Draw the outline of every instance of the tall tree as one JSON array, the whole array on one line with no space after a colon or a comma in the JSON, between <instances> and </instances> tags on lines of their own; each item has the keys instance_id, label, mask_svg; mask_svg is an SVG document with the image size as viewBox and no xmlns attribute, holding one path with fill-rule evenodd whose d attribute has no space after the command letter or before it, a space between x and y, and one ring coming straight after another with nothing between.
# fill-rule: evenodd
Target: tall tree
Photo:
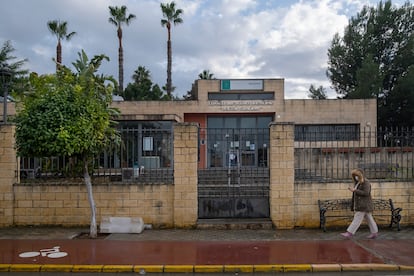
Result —
<instances>
[{"instance_id":1,"label":"tall tree","mask_svg":"<svg viewBox=\"0 0 414 276\"><path fill-rule=\"evenodd\" d=\"M378 111L381 117L389 118L389 124L410 127L414 126L414 66L411 66L408 71L407 74L400 78L396 84L392 94L388 97L382 108Z\"/></svg>"},{"instance_id":2,"label":"tall tree","mask_svg":"<svg viewBox=\"0 0 414 276\"><path fill-rule=\"evenodd\" d=\"M83 177L87 189L91 212L90 237L97 237L96 208L93 197L91 180L88 169L94 157L101 152L114 141L119 143L120 139L119 135L113 126L114 123L111 118L116 115L117 111L111 108L112 93L113 85L105 83L112 78L96 74L101 62L108 57L103 55L95 56L90 62L83 50L79 55L79 60L74 65L76 73L62 65L56 74L38 76L32 73L30 80L32 91L23 100L16 117L16 147L20 156L37 157L66 156L81 161L83 169Z\"/></svg>"},{"instance_id":3,"label":"tall tree","mask_svg":"<svg viewBox=\"0 0 414 276\"><path fill-rule=\"evenodd\" d=\"M161 20L161 25L166 27L168 36L167 43L167 81L166 86L167 96L172 99L172 71L172 56L171 33L171 28L173 23L175 25L183 23L183 19L180 17L184 11L181 9L176 9L176 6L174 2L170 3L161 3L160 6L162 11L163 17Z\"/></svg>"},{"instance_id":4,"label":"tall tree","mask_svg":"<svg viewBox=\"0 0 414 276\"><path fill-rule=\"evenodd\" d=\"M199 79L213 79L214 74L212 72L211 74L209 70L204 70L198 75Z\"/></svg>"},{"instance_id":5,"label":"tall tree","mask_svg":"<svg viewBox=\"0 0 414 276\"><path fill-rule=\"evenodd\" d=\"M144 67L146 66L138 66L137 70L135 70L133 75L132 78L136 83L138 83L142 82L151 78L151 75L149 70Z\"/></svg>"},{"instance_id":6,"label":"tall tree","mask_svg":"<svg viewBox=\"0 0 414 276\"><path fill-rule=\"evenodd\" d=\"M393 6L391 1L380 1L376 7L365 6L356 16L351 18L348 25L345 29L343 37L338 34L334 36L331 46L328 50L328 66L327 75L330 79L336 92L343 98L378 98L378 113L379 125L404 124L412 118L414 114L402 111L407 117L399 122L393 118L394 115L382 110L388 106L396 104L391 102L398 99L392 94L396 93L396 85L400 83L399 90L406 86L401 84L400 79L407 75L414 65L414 7L409 1L400 7ZM409 110L407 106L399 106L405 110ZM399 94L409 96L409 90L405 93Z\"/></svg>"},{"instance_id":7,"label":"tall tree","mask_svg":"<svg viewBox=\"0 0 414 276\"><path fill-rule=\"evenodd\" d=\"M361 67L357 70L355 78L357 84L355 88L348 94L348 98L360 98L364 99L373 97L377 98L381 95L382 87L383 76L378 64L374 60L372 54L369 54L362 60Z\"/></svg>"},{"instance_id":8,"label":"tall tree","mask_svg":"<svg viewBox=\"0 0 414 276\"><path fill-rule=\"evenodd\" d=\"M138 66L137 70L134 71L132 78L135 82L128 84L125 90L125 94L124 96L125 100L165 100L165 97L163 97L163 93L161 89L157 84L153 84L151 80L151 76L150 71L143 66Z\"/></svg>"},{"instance_id":9,"label":"tall tree","mask_svg":"<svg viewBox=\"0 0 414 276\"><path fill-rule=\"evenodd\" d=\"M136 16L132 14L127 15L127 7L123 5L123 6L119 7L115 6L116 7L109 6L110 15L109 22L117 27L117 35L119 43L118 54L118 70L119 94L122 95L123 93L123 85L124 77L123 62L124 60L123 55L123 51L122 40L123 36L122 25L124 24L129 25L130 23Z\"/></svg>"},{"instance_id":10,"label":"tall tree","mask_svg":"<svg viewBox=\"0 0 414 276\"><path fill-rule=\"evenodd\" d=\"M28 60L26 59L15 60L18 58L12 54L16 49L12 46L11 41L5 41L2 46L0 50L0 64L5 64L9 67L12 72L13 80L10 84L9 92L16 92L15 95L20 94L25 90L24 88L27 82L25 78L28 73L28 70L22 68ZM3 96L4 94L3 87L4 86L0 85L0 95Z\"/></svg>"},{"instance_id":11,"label":"tall tree","mask_svg":"<svg viewBox=\"0 0 414 276\"><path fill-rule=\"evenodd\" d=\"M317 89L312 83L311 86L310 85L308 96L312 99L318 100L323 99L327 99L326 89L322 86L319 86Z\"/></svg>"},{"instance_id":12,"label":"tall tree","mask_svg":"<svg viewBox=\"0 0 414 276\"><path fill-rule=\"evenodd\" d=\"M53 20L47 22L48 29L49 29L51 33L55 35L57 39L56 56L57 68L57 70L62 63L62 51L61 40L65 39L66 40L70 40L76 33L77 32L72 32L68 33L67 26L67 22L65 21L61 22L60 20Z\"/></svg>"}]
</instances>

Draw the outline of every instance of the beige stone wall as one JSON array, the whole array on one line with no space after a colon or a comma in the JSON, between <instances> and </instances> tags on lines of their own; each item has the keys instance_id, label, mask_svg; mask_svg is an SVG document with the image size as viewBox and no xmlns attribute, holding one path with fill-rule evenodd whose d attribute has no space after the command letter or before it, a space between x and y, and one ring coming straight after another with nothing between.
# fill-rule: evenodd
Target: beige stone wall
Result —
<instances>
[{"instance_id":1,"label":"beige stone wall","mask_svg":"<svg viewBox=\"0 0 414 276\"><path fill-rule=\"evenodd\" d=\"M376 126L377 116L377 112L376 99L365 99L343 100L338 99L322 100L300 99L285 100L283 113L281 115L282 122L283 121L295 122L297 124L318 124L329 123L333 124L348 123L360 123L362 128L368 124L374 130Z\"/></svg>"},{"instance_id":2,"label":"beige stone wall","mask_svg":"<svg viewBox=\"0 0 414 276\"><path fill-rule=\"evenodd\" d=\"M400 207L403 209L402 214L402 224L407 224L414 225L414 199L413 201L414 193L414 182L386 182L372 181L372 194L374 198L382 198L386 199L391 198L394 203L394 207Z\"/></svg>"},{"instance_id":3,"label":"beige stone wall","mask_svg":"<svg viewBox=\"0 0 414 276\"><path fill-rule=\"evenodd\" d=\"M279 104L283 104L283 103L285 99L284 92L284 79L264 79L264 92L273 91L275 92L275 101Z\"/></svg>"},{"instance_id":4,"label":"beige stone wall","mask_svg":"<svg viewBox=\"0 0 414 276\"><path fill-rule=\"evenodd\" d=\"M174 219L174 226L181 228L185 227L186 228L196 226L198 205L197 188L197 184L198 180L197 175L198 153L198 126L194 123L182 123L174 125L174 201L173 205Z\"/></svg>"},{"instance_id":5,"label":"beige stone wall","mask_svg":"<svg viewBox=\"0 0 414 276\"><path fill-rule=\"evenodd\" d=\"M87 196L86 186L82 183L77 184L53 185L41 184L28 186L19 184L14 185L14 223L17 225L61 225L68 226L89 225L90 221L90 208ZM153 224L154 227L173 227L173 204L174 186L170 185L110 185L100 184L98 185L93 185L93 192L97 210L97 222L100 223L102 217L109 216L134 217L142 217L145 224Z\"/></svg>"},{"instance_id":6,"label":"beige stone wall","mask_svg":"<svg viewBox=\"0 0 414 276\"><path fill-rule=\"evenodd\" d=\"M351 180L346 183L299 183L295 184L294 199L295 226L299 227L310 228L319 227L319 217L318 200L349 198L353 195L346 188L351 185ZM373 180L372 182L372 194L373 198L392 199L394 203L394 207L399 207L403 209L401 213L402 216L401 225L414 225L414 203L412 199L414 192L414 187L412 182L380 182ZM343 219L336 221L333 219L327 219L327 226L345 226L349 224L351 220ZM382 225L389 225L389 219L378 218L378 223Z\"/></svg>"},{"instance_id":7,"label":"beige stone wall","mask_svg":"<svg viewBox=\"0 0 414 276\"><path fill-rule=\"evenodd\" d=\"M18 170L18 164L16 161L16 151L14 147L14 140L15 126L11 125L0 125L0 226L8 226L13 224L13 192L12 185L17 181L16 172L20 170Z\"/></svg>"},{"instance_id":8,"label":"beige stone wall","mask_svg":"<svg viewBox=\"0 0 414 276\"><path fill-rule=\"evenodd\" d=\"M293 142L294 128L294 124L284 123L273 123L270 127L270 163L270 213L271 219L276 228L281 229L289 229L294 227L294 213L292 209L294 205L294 146Z\"/></svg>"},{"instance_id":9,"label":"beige stone wall","mask_svg":"<svg viewBox=\"0 0 414 276\"><path fill-rule=\"evenodd\" d=\"M196 81L197 83L198 93L198 97L199 101L206 102L207 102L208 98L208 93L206 92L216 92L220 91L220 80L198 80Z\"/></svg>"},{"instance_id":10,"label":"beige stone wall","mask_svg":"<svg viewBox=\"0 0 414 276\"><path fill-rule=\"evenodd\" d=\"M194 200L193 193L182 191L181 195L185 198L180 200L174 200L176 185L100 185L94 185L94 192L97 208L97 217L98 225L103 216L117 216L142 217L145 223L151 224L156 228L165 228L178 227L186 228L194 226L196 222L197 203L188 203ZM14 219L14 225L60 225L69 226L88 225L90 221L90 212L86 190L83 184L71 185L37 185L27 186L15 184L14 189ZM271 217L276 229L289 229L294 227L315 228L319 227L319 212L317 203L318 199L350 198L350 193L347 189L349 183L297 183L290 186L286 185L287 176L276 176L272 172L271 197ZM372 181L372 188L373 198L392 198L396 207L403 207L401 225L414 225L414 204L412 200L414 189L412 183L406 182L378 182ZM346 226L351 222L347 219L335 221L328 219L327 226ZM387 225L388 221L377 221L382 225ZM192 206L185 207L186 203Z\"/></svg>"},{"instance_id":11,"label":"beige stone wall","mask_svg":"<svg viewBox=\"0 0 414 276\"><path fill-rule=\"evenodd\" d=\"M16 106L15 102L9 102L7 105L7 115L10 116L14 116L16 113ZM2 102L0 105L0 114L3 114L4 106ZM3 122L3 116L0 116L0 122ZM8 121L9 123L9 120Z\"/></svg>"}]
</instances>

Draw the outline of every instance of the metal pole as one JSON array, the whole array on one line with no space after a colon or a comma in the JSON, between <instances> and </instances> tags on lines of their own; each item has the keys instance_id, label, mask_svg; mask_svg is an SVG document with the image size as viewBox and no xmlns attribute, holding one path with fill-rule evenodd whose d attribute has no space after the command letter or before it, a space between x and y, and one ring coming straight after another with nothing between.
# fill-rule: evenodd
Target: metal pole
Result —
<instances>
[{"instance_id":1,"label":"metal pole","mask_svg":"<svg viewBox=\"0 0 414 276\"><path fill-rule=\"evenodd\" d=\"M7 109L8 91L8 87L9 83L11 80L12 73L10 68L5 64L3 62L0 67L0 74L1 80L3 87L4 91L3 96L3 124L6 124L7 122Z\"/></svg>"},{"instance_id":2,"label":"metal pole","mask_svg":"<svg viewBox=\"0 0 414 276\"><path fill-rule=\"evenodd\" d=\"M4 90L3 99L3 124L7 124L7 102L8 94L7 85L5 81L3 84L3 89L4 87L3 92Z\"/></svg>"}]
</instances>

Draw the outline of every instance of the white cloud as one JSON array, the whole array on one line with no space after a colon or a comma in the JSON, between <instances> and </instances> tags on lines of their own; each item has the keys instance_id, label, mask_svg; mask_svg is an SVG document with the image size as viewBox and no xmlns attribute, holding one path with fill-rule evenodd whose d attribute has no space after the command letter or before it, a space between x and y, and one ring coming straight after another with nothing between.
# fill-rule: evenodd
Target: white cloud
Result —
<instances>
[{"instance_id":1,"label":"white cloud","mask_svg":"<svg viewBox=\"0 0 414 276\"><path fill-rule=\"evenodd\" d=\"M36 55L44 57L50 57L50 52L53 50L49 47L45 47L37 44L38 45L34 45L32 48L33 51Z\"/></svg>"}]
</instances>

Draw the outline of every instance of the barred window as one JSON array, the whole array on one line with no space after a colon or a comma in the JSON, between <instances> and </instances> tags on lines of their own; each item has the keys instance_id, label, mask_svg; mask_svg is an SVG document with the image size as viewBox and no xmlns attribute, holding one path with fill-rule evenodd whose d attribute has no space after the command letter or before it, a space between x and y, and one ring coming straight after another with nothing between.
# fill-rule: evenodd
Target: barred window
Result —
<instances>
[{"instance_id":1,"label":"barred window","mask_svg":"<svg viewBox=\"0 0 414 276\"><path fill-rule=\"evenodd\" d=\"M359 140L360 134L359 128L360 130L359 124L326 124L322 125L295 125L295 141L346 141Z\"/></svg>"}]
</instances>

